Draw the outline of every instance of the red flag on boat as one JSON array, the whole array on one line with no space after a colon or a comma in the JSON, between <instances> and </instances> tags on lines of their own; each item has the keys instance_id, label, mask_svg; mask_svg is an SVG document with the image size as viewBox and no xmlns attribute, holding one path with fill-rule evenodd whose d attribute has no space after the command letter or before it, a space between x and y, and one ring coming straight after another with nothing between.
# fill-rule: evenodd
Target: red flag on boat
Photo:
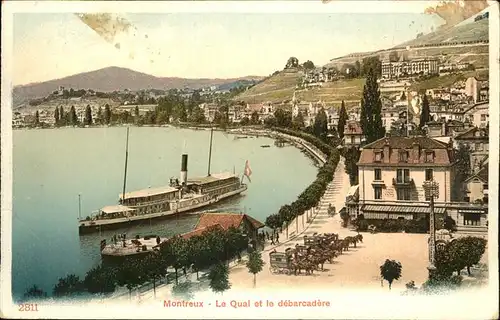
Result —
<instances>
[{"instance_id":1,"label":"red flag on boat","mask_svg":"<svg viewBox=\"0 0 500 320\"><path fill-rule=\"evenodd\" d=\"M250 167L248 159L247 161L246 159L244 174L248 179L251 183L250 175L251 177L252 171Z\"/></svg>"}]
</instances>

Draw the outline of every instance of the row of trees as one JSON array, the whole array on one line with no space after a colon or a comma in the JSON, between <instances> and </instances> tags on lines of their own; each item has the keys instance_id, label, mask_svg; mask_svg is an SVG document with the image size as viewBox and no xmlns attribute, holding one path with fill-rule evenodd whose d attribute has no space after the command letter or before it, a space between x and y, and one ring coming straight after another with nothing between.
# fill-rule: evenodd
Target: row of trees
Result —
<instances>
[{"instance_id":1,"label":"row of trees","mask_svg":"<svg viewBox=\"0 0 500 320\"><path fill-rule=\"evenodd\" d=\"M229 261L235 258L241 259L242 252L248 249L248 236L238 229L233 227L225 230L219 227L210 227L200 235L195 235L187 239L178 235L161 244L159 250L155 251L141 259L132 259L118 266L102 264L95 267L88 271L83 280L72 274L60 279L53 289L53 296L58 297L66 297L84 293L103 294L114 292L117 286L126 287L131 295L132 290L146 283L152 283L154 292L156 295L156 285L160 279L166 276L168 267L174 268L176 285L178 282L178 273L181 269L185 275L188 269L195 271L198 279L199 271L212 267L218 270L210 272L212 275L217 274L214 286L220 288L220 282L227 282L228 273L221 279L219 271L221 271L220 263L227 265ZM42 290L35 286L25 292L25 298L42 298L48 296ZM256 274L262 269L261 263L255 253L249 265L249 271Z\"/></svg>"},{"instance_id":2,"label":"row of trees","mask_svg":"<svg viewBox=\"0 0 500 320\"><path fill-rule=\"evenodd\" d=\"M484 238L469 236L455 239L445 244L437 246L436 255L436 268L431 274L427 281L423 283L420 289L416 287L413 281L409 282L406 286L409 293L442 293L448 290L456 289L461 286L463 278L461 274L462 269L467 269L468 275L471 276L471 267L478 264L486 250L487 242Z\"/></svg>"},{"instance_id":3,"label":"row of trees","mask_svg":"<svg viewBox=\"0 0 500 320\"><path fill-rule=\"evenodd\" d=\"M276 229L286 227L288 236L288 228L291 222L297 217L304 214L308 210L317 206L326 189L328 183L332 181L336 167L340 158L338 151L326 142L317 137L303 132L282 128L275 128L275 130L282 133L299 137L312 144L328 156L326 162L319 170L317 176L314 182L299 195L297 200L290 204L284 205L279 209L278 213L272 214L266 218L266 225L272 229Z\"/></svg>"}]
</instances>

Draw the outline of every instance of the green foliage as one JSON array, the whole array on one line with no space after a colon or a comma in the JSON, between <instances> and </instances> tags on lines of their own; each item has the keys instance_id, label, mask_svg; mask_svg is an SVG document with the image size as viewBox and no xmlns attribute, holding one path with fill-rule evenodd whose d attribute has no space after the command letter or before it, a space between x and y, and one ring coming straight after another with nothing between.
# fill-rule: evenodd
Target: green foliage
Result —
<instances>
[{"instance_id":1,"label":"green foliage","mask_svg":"<svg viewBox=\"0 0 500 320\"><path fill-rule=\"evenodd\" d=\"M316 68L315 67L315 66L313 62L309 60L307 60L307 61L303 63L303 68L308 70Z\"/></svg>"},{"instance_id":2,"label":"green foliage","mask_svg":"<svg viewBox=\"0 0 500 320\"><path fill-rule=\"evenodd\" d=\"M40 299L45 298L47 297L47 293L34 284L32 287L27 290L26 291L24 294L24 299L27 300Z\"/></svg>"},{"instance_id":3,"label":"green foliage","mask_svg":"<svg viewBox=\"0 0 500 320\"><path fill-rule=\"evenodd\" d=\"M392 284L394 280L398 280L401 276L402 272L402 266L400 262L393 260L386 259L386 260L383 265L380 266L380 274L384 280L385 279L389 284L389 289L391 289Z\"/></svg>"},{"instance_id":4,"label":"green foliage","mask_svg":"<svg viewBox=\"0 0 500 320\"><path fill-rule=\"evenodd\" d=\"M458 201L463 200L463 193L464 183L466 179L470 176L471 172L471 167L470 158L472 151L468 145L463 143L460 143L457 149L454 150L455 166L455 178L453 192L453 200Z\"/></svg>"},{"instance_id":5,"label":"green foliage","mask_svg":"<svg viewBox=\"0 0 500 320\"><path fill-rule=\"evenodd\" d=\"M104 116L104 123L108 125L111 123L111 110L109 105L107 104L105 105Z\"/></svg>"},{"instance_id":6,"label":"green foliage","mask_svg":"<svg viewBox=\"0 0 500 320\"><path fill-rule=\"evenodd\" d=\"M87 272L83 282L86 290L90 293L109 293L114 292L116 285L116 273L114 269L100 265L95 267Z\"/></svg>"},{"instance_id":7,"label":"green foliage","mask_svg":"<svg viewBox=\"0 0 500 320\"><path fill-rule=\"evenodd\" d=\"M292 127L293 128L296 130L303 130L305 125L304 124L304 117L301 111L299 111L296 117L293 118L293 122Z\"/></svg>"},{"instance_id":8,"label":"green foliage","mask_svg":"<svg viewBox=\"0 0 500 320\"><path fill-rule=\"evenodd\" d=\"M361 101L361 110L360 123L363 133L366 138L366 143L370 143L379 139L385 136L385 129L382 122L381 109L382 111L382 104L380 98L380 93L377 82L377 79L372 69L370 69L367 75L363 91L363 97Z\"/></svg>"},{"instance_id":9,"label":"green foliage","mask_svg":"<svg viewBox=\"0 0 500 320\"><path fill-rule=\"evenodd\" d=\"M59 109L60 108L56 107L54 113L54 118L56 126L59 125L60 122Z\"/></svg>"},{"instance_id":10,"label":"green foliage","mask_svg":"<svg viewBox=\"0 0 500 320\"><path fill-rule=\"evenodd\" d=\"M153 288L155 297L156 295L156 282L167 274L167 263L159 253L155 252L147 255L140 263L139 268L144 274L140 280L148 280L153 282ZM142 284L141 281L138 281L138 285Z\"/></svg>"},{"instance_id":11,"label":"green foliage","mask_svg":"<svg viewBox=\"0 0 500 320\"><path fill-rule=\"evenodd\" d=\"M349 176L350 185L356 185L358 182L358 168L357 163L359 160L361 153L359 149L355 147L352 147L344 151L345 163L345 171Z\"/></svg>"},{"instance_id":12,"label":"green foliage","mask_svg":"<svg viewBox=\"0 0 500 320\"><path fill-rule=\"evenodd\" d=\"M284 221L282 220L280 215L278 214L271 214L266 218L265 223L269 228L273 229L277 229L282 226Z\"/></svg>"},{"instance_id":13,"label":"green foliage","mask_svg":"<svg viewBox=\"0 0 500 320\"><path fill-rule=\"evenodd\" d=\"M227 265L223 264L224 263L219 263L214 266L210 271L208 277L210 281L210 287L213 291L217 293L221 293L231 288L231 285L229 281L229 271Z\"/></svg>"},{"instance_id":14,"label":"green foliage","mask_svg":"<svg viewBox=\"0 0 500 320\"><path fill-rule=\"evenodd\" d=\"M92 111L90 105L87 105L85 110L84 125L92 125L93 121L92 120Z\"/></svg>"},{"instance_id":15,"label":"green foliage","mask_svg":"<svg viewBox=\"0 0 500 320\"><path fill-rule=\"evenodd\" d=\"M67 296L83 292L84 288L83 282L79 279L80 278L72 273L64 278L60 278L58 282L55 286L53 290L53 295L59 297L63 296Z\"/></svg>"},{"instance_id":16,"label":"green foliage","mask_svg":"<svg viewBox=\"0 0 500 320\"><path fill-rule=\"evenodd\" d=\"M78 119L75 108L74 106L71 106L69 113L69 124L73 126L79 125L78 124Z\"/></svg>"},{"instance_id":17,"label":"green foliage","mask_svg":"<svg viewBox=\"0 0 500 320\"><path fill-rule=\"evenodd\" d=\"M261 253L255 250L256 251L252 251L249 255L249 260L248 260L246 265L250 273L254 274L254 288L256 285L256 274L262 271L264 264L264 262L262 258Z\"/></svg>"},{"instance_id":18,"label":"green foliage","mask_svg":"<svg viewBox=\"0 0 500 320\"><path fill-rule=\"evenodd\" d=\"M285 69L294 68L298 67L299 66L299 62L297 58L295 57L290 57L287 61L286 66L285 64Z\"/></svg>"},{"instance_id":19,"label":"green foliage","mask_svg":"<svg viewBox=\"0 0 500 320\"><path fill-rule=\"evenodd\" d=\"M281 108L278 108L274 113L274 117L276 120L276 126L284 128L290 128L292 125L292 113Z\"/></svg>"},{"instance_id":20,"label":"green foliage","mask_svg":"<svg viewBox=\"0 0 500 320\"><path fill-rule=\"evenodd\" d=\"M260 123L259 115L257 111L253 111L255 112L252 112L250 122L253 125L261 124Z\"/></svg>"},{"instance_id":21,"label":"green foliage","mask_svg":"<svg viewBox=\"0 0 500 320\"><path fill-rule=\"evenodd\" d=\"M313 126L313 129L314 135L324 141L325 141L328 133L328 119L326 113L322 107L316 116L315 119Z\"/></svg>"},{"instance_id":22,"label":"green foliage","mask_svg":"<svg viewBox=\"0 0 500 320\"><path fill-rule=\"evenodd\" d=\"M429 102L427 97L428 96L424 94L422 104L422 110L420 115L420 119L419 126L420 129L425 125L431 120L430 109Z\"/></svg>"},{"instance_id":23,"label":"green foliage","mask_svg":"<svg viewBox=\"0 0 500 320\"><path fill-rule=\"evenodd\" d=\"M337 129L338 135L341 140L344 136L344 132L345 126L347 122L348 118L348 114L347 114L344 101L342 101L341 107L339 111L339 119Z\"/></svg>"},{"instance_id":24,"label":"green foliage","mask_svg":"<svg viewBox=\"0 0 500 320\"><path fill-rule=\"evenodd\" d=\"M367 57L362 60L361 76L364 76L368 74L370 69L373 70L376 77L380 77L381 76L382 68L382 64L378 56L375 56L371 57Z\"/></svg>"}]
</instances>

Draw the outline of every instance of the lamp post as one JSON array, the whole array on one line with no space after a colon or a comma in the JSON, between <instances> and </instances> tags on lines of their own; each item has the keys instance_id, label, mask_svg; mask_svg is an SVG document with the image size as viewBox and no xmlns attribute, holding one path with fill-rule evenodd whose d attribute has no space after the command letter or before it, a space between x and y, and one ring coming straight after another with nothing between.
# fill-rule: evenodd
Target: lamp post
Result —
<instances>
[{"instance_id":1,"label":"lamp post","mask_svg":"<svg viewBox=\"0 0 500 320\"><path fill-rule=\"evenodd\" d=\"M435 257L436 251L436 236L435 223L434 202L434 198L439 196L439 184L433 180L428 180L430 181L425 181L423 186L425 193L425 198L430 200L429 206L430 204L430 214L429 218L430 222L429 250L429 264L428 268L429 272L429 277L432 277L433 273L436 269L436 261Z\"/></svg>"}]
</instances>

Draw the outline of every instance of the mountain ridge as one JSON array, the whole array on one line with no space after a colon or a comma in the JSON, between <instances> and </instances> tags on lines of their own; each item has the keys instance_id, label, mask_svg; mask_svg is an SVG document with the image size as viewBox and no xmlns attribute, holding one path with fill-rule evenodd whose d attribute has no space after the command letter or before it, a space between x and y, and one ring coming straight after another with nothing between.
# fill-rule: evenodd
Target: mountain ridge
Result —
<instances>
[{"instance_id":1,"label":"mountain ridge","mask_svg":"<svg viewBox=\"0 0 500 320\"><path fill-rule=\"evenodd\" d=\"M217 86L234 82L246 80L253 80L258 81L264 78L260 76L247 76L235 78L193 78L171 77L159 77L127 68L111 66L95 70L84 72L56 79L14 86L13 91L13 95L14 105L21 103L25 100L42 97L46 96L61 86L77 89L91 89L97 91L108 92L127 89L134 91L144 89L179 89L187 87L194 89L198 89L208 86Z\"/></svg>"}]
</instances>

